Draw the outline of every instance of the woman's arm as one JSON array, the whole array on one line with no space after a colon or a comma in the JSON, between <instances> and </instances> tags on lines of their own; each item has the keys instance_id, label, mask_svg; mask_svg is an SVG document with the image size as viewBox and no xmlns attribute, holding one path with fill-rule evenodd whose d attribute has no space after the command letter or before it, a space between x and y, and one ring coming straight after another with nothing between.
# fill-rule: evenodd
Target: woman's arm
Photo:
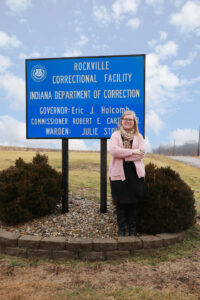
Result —
<instances>
[{"instance_id":1,"label":"woman's arm","mask_svg":"<svg viewBox=\"0 0 200 300\"><path fill-rule=\"evenodd\" d=\"M122 158L128 157L132 155L133 155L133 149L126 149L122 147L121 147L117 144L119 144L119 139L116 135L115 132L111 137L110 139L109 150L111 154L113 157Z\"/></svg>"},{"instance_id":2,"label":"woman's arm","mask_svg":"<svg viewBox=\"0 0 200 300\"><path fill-rule=\"evenodd\" d=\"M139 135L139 145L138 149L133 149L133 152L132 157L133 161L135 161L143 159L145 156L145 147L144 140L142 136L143 135Z\"/></svg>"}]
</instances>

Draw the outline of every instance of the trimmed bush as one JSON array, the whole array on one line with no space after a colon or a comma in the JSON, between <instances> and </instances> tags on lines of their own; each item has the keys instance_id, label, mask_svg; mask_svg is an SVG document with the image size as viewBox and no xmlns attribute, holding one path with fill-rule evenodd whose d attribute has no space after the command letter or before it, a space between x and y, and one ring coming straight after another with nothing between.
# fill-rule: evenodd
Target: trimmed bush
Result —
<instances>
[{"instance_id":1,"label":"trimmed bush","mask_svg":"<svg viewBox=\"0 0 200 300\"><path fill-rule=\"evenodd\" d=\"M149 195L147 202L139 204L137 218L137 231L142 233L153 234L168 232L171 233L180 232L189 228L195 223L195 202L193 192L189 186L180 178L179 174L169 167L163 167L159 168L150 163L146 167L146 183Z\"/></svg>"},{"instance_id":2,"label":"trimmed bush","mask_svg":"<svg viewBox=\"0 0 200 300\"><path fill-rule=\"evenodd\" d=\"M51 167L48 163L48 157L44 155L36 154L31 163L26 163L20 158L15 162L15 166L12 166L0 172L0 219L6 223L11 224L17 224L21 222L25 222L31 219L49 214L54 210L57 203L61 200L62 188L61 189L62 182L62 178L61 174Z\"/></svg>"}]
</instances>

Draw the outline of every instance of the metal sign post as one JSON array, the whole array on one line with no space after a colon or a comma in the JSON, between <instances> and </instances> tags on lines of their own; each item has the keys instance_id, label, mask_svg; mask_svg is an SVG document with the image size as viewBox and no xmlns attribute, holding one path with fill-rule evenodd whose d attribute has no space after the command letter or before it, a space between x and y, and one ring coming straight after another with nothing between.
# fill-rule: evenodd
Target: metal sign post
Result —
<instances>
[{"instance_id":1,"label":"metal sign post","mask_svg":"<svg viewBox=\"0 0 200 300\"><path fill-rule=\"evenodd\" d=\"M62 186L63 190L62 201L62 213L64 213L68 212L68 192L69 188L68 179L69 178L68 173L68 168L69 170L68 163L68 139L62 139Z\"/></svg>"},{"instance_id":2,"label":"metal sign post","mask_svg":"<svg viewBox=\"0 0 200 300\"><path fill-rule=\"evenodd\" d=\"M101 139L101 167L100 184L100 212L102 213L106 213L107 211L107 139Z\"/></svg>"}]
</instances>

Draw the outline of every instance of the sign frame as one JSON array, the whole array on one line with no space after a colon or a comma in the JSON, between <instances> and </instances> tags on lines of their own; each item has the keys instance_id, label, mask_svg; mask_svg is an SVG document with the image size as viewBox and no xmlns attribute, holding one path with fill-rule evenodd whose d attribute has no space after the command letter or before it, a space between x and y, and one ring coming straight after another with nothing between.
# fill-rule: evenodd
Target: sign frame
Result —
<instances>
[{"instance_id":1,"label":"sign frame","mask_svg":"<svg viewBox=\"0 0 200 300\"><path fill-rule=\"evenodd\" d=\"M86 136L80 137L62 136L54 137L48 136L50 137L28 137L28 85L27 80L28 76L27 71L27 65L28 61L32 61L49 60L73 59L79 60L80 59L86 59L95 58L99 59L103 58L122 57L134 57L143 56L144 60L143 79L143 132L140 132L143 136L145 139L145 89L146 81L145 83L146 71L146 55L144 54L130 54L126 55L115 55L95 56L86 56L70 57L66 57L46 58L36 58L26 59L25 62L26 85L26 139L61 139L65 138L74 139L100 139L105 138L103 139L108 139L111 137L98 137L100 136L94 137ZM116 128L117 130L117 125Z\"/></svg>"}]
</instances>

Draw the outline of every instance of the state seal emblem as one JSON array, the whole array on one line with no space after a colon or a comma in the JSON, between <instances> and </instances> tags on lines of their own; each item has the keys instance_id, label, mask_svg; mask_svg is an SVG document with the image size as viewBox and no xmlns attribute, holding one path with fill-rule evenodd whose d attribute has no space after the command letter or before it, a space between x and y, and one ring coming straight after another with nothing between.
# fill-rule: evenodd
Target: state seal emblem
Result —
<instances>
[{"instance_id":1,"label":"state seal emblem","mask_svg":"<svg viewBox=\"0 0 200 300\"><path fill-rule=\"evenodd\" d=\"M39 82L44 81L45 77L46 79L47 72L45 67L41 65L37 65L33 67L32 66L31 72L31 76L34 81Z\"/></svg>"}]
</instances>

